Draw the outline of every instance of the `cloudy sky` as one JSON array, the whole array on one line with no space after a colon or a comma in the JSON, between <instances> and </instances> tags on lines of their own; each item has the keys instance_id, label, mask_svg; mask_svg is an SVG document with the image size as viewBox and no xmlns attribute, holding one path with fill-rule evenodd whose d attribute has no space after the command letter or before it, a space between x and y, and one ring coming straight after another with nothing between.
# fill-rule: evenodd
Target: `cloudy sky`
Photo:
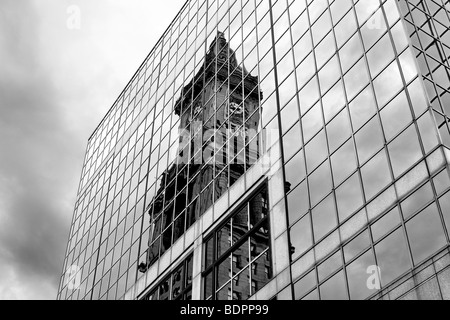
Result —
<instances>
[{"instance_id":1,"label":"cloudy sky","mask_svg":"<svg viewBox=\"0 0 450 320\"><path fill-rule=\"evenodd\" d=\"M55 299L59 282L85 149L88 138L183 4L184 0L157 1L153 0L46 0L2 0L0 11L0 177L0 299ZM79 10L80 14L79 26L75 14Z\"/></svg>"}]
</instances>

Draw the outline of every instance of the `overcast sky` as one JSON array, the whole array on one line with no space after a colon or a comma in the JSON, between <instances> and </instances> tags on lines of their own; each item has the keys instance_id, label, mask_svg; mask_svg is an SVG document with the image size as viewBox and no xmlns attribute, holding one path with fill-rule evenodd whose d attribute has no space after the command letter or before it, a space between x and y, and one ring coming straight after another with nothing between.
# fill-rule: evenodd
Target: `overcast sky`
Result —
<instances>
[{"instance_id":1,"label":"overcast sky","mask_svg":"<svg viewBox=\"0 0 450 320\"><path fill-rule=\"evenodd\" d=\"M2 0L0 8L0 236L0 299L55 299L63 262L65 251L87 140L146 56L184 4L184 0L157 1L153 0L39 0ZM81 14L79 29L74 14L78 8Z\"/></svg>"}]
</instances>

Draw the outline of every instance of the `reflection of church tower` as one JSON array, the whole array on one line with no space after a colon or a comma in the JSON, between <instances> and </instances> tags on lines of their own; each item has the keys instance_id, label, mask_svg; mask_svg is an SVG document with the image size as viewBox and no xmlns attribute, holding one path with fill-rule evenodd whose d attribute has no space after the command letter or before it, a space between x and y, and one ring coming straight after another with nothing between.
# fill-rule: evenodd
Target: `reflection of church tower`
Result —
<instances>
[{"instance_id":1,"label":"reflection of church tower","mask_svg":"<svg viewBox=\"0 0 450 320\"><path fill-rule=\"evenodd\" d=\"M239 66L234 52L229 46L223 34L219 32L209 49L204 64L188 85L184 87L175 106L175 112L180 118L179 128L181 133L179 159L162 175L160 188L151 205L154 211L150 210L152 229L147 265L154 263L162 252L166 250L227 190L259 157L259 147L256 135L260 118L260 100L263 94L259 91L258 78L250 75L244 67ZM157 241L160 234L162 241ZM173 221L173 238L171 226Z\"/></svg>"},{"instance_id":2,"label":"reflection of church tower","mask_svg":"<svg viewBox=\"0 0 450 320\"><path fill-rule=\"evenodd\" d=\"M268 221L266 220L240 247L232 252L229 270L222 268L218 268L217 273L217 283L219 286L225 283L233 276L232 282L233 286L230 290L227 298L218 294L217 299L221 300L225 299L242 300L248 299L251 295L265 285L272 278L271 259L269 252L260 257L261 253L265 252L269 245ZM235 244L242 241L249 231L253 229L260 221L267 217L268 211L268 201L267 190L265 189L253 197L232 219L230 224L225 225L218 234L219 248L230 248L231 242Z\"/></svg>"}]
</instances>

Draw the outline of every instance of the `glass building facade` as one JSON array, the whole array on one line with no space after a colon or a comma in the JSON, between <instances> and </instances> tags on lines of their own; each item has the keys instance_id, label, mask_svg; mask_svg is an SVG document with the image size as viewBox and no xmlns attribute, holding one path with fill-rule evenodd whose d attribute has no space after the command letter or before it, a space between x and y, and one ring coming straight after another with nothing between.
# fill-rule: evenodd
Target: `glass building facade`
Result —
<instances>
[{"instance_id":1,"label":"glass building facade","mask_svg":"<svg viewBox=\"0 0 450 320\"><path fill-rule=\"evenodd\" d=\"M450 61L450 6L446 0L189 0L184 6L89 139L57 299L221 300L450 299Z\"/></svg>"}]
</instances>

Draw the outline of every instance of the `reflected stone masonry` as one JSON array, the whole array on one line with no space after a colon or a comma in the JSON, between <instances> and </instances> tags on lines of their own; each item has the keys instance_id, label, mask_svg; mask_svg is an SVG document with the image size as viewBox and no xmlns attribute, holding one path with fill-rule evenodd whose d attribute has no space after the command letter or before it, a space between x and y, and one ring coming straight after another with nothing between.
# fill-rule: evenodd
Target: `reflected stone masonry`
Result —
<instances>
[{"instance_id":1,"label":"reflected stone masonry","mask_svg":"<svg viewBox=\"0 0 450 320\"><path fill-rule=\"evenodd\" d=\"M179 130L180 134L180 146L177 160L161 178L160 187L155 198L150 205L151 227L150 245L148 261L144 269L151 265L177 240L184 234L185 230L194 224L228 188L228 178L231 185L243 175L246 168L255 163L259 155L256 133L260 118L259 103L262 93L258 92L258 79L252 76L242 67L238 65L235 54L228 44L223 33L219 32L217 37L210 46L203 66L190 83L181 92L181 98L175 103L175 114L181 118Z\"/></svg>"},{"instance_id":2,"label":"reflected stone masonry","mask_svg":"<svg viewBox=\"0 0 450 320\"><path fill-rule=\"evenodd\" d=\"M450 30L450 6L444 0L188 0L89 139L57 299L78 300L255 300L413 300L450 299Z\"/></svg>"}]
</instances>

